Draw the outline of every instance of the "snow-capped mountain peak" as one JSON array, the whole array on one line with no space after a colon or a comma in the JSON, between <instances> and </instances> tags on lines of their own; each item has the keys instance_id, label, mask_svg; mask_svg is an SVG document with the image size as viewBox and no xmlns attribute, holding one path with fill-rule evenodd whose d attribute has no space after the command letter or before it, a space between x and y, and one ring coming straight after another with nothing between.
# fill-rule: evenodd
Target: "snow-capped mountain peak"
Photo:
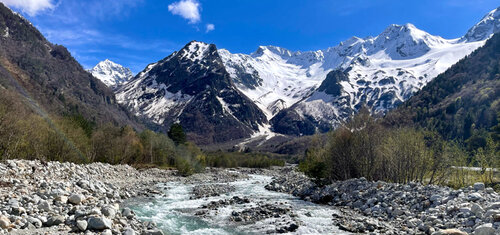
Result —
<instances>
[{"instance_id":1,"label":"snow-capped mountain peak","mask_svg":"<svg viewBox=\"0 0 500 235\"><path fill-rule=\"evenodd\" d=\"M500 7L490 12L485 16L483 17L481 21L471 28L467 33L462 39L462 41L472 42L481 41L488 39L495 33L500 32Z\"/></svg>"},{"instance_id":2,"label":"snow-capped mountain peak","mask_svg":"<svg viewBox=\"0 0 500 235\"><path fill-rule=\"evenodd\" d=\"M116 87L128 81L133 78L133 74L130 69L126 68L119 64L113 62L108 59L100 62L93 68L89 70L92 75L100 80L109 87Z\"/></svg>"},{"instance_id":3,"label":"snow-capped mountain peak","mask_svg":"<svg viewBox=\"0 0 500 235\"><path fill-rule=\"evenodd\" d=\"M202 42L194 41L192 41L189 43L182 49L178 52L180 58L185 58L190 60L194 62L198 60L201 60L206 57L209 53L213 53L217 51L216 50L213 44L209 44Z\"/></svg>"},{"instance_id":4,"label":"snow-capped mountain peak","mask_svg":"<svg viewBox=\"0 0 500 235\"><path fill-rule=\"evenodd\" d=\"M438 47L449 42L446 40L438 36L434 36L417 28L412 24L399 25L393 24L386 28L381 34L374 38L366 40L364 47L367 49L367 55L373 55L385 50L385 53L389 58L397 60L415 58L421 56L429 51L434 47Z\"/></svg>"}]
</instances>

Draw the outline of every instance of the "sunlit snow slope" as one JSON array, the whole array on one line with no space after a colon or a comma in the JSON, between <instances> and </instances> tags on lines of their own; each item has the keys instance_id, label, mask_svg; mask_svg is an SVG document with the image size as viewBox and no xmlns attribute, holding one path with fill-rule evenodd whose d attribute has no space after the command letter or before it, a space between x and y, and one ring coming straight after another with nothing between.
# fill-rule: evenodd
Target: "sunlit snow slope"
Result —
<instances>
[{"instance_id":1,"label":"sunlit snow slope","mask_svg":"<svg viewBox=\"0 0 500 235\"><path fill-rule=\"evenodd\" d=\"M222 48L219 53L227 70L238 88L258 105L272 122L274 131L286 134L312 134L318 130L326 130L337 125L351 116L363 105L367 105L375 113L387 111L406 100L435 77L485 43L485 41L500 29L500 10L496 9L488 14L463 37L458 39L447 39L424 32L411 24L390 26L378 36L364 39L353 37L334 47L323 50L304 52L294 52L274 46L260 46L256 52L249 55L243 54L232 54ZM329 73L334 70L341 70L348 77L337 81L340 88L340 94L332 94L328 89L318 90Z\"/></svg>"},{"instance_id":2,"label":"sunlit snow slope","mask_svg":"<svg viewBox=\"0 0 500 235\"><path fill-rule=\"evenodd\" d=\"M94 68L90 69L89 72L95 77L102 81L106 86L111 87L115 87L125 83L130 80L134 76L130 69L126 68L107 59L97 64Z\"/></svg>"}]
</instances>

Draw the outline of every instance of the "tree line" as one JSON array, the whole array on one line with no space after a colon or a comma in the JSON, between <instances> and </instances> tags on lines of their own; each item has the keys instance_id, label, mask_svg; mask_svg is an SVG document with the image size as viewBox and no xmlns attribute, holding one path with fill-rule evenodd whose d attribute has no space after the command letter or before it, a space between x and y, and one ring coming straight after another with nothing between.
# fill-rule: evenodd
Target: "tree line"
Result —
<instances>
[{"instance_id":1,"label":"tree line","mask_svg":"<svg viewBox=\"0 0 500 235\"><path fill-rule=\"evenodd\" d=\"M203 171L206 166L219 167L268 167L272 165L282 165L284 161L278 161L262 156L243 156L246 154L213 153L207 154L194 144L186 140L186 136L180 124L173 124L167 134L159 133L148 130L139 132L128 126L121 127L111 124L98 125L94 122L86 119L78 113L72 113L61 116L42 117L30 110L16 94L7 90L3 90L0 94L0 160L13 159L21 159L83 163L100 162L115 164L129 164L138 166L175 167L181 175L188 175Z\"/></svg>"},{"instance_id":2,"label":"tree line","mask_svg":"<svg viewBox=\"0 0 500 235\"><path fill-rule=\"evenodd\" d=\"M443 184L456 187L460 187L471 183L475 180L481 180L492 184L494 180L493 168L498 167L500 162L499 155L499 143L494 134L487 136L485 145L475 148L470 148L464 142L446 140L437 132L410 125L395 126L384 119L377 120L372 117L367 109L362 109L354 118L340 127L328 133L326 139L318 136L314 139L305 154L305 158L298 167L307 174L315 178L318 183L327 183L332 181L363 177L375 181L380 180L398 183L418 182L426 184ZM480 171L474 172L468 170L468 166L480 167ZM500 130L500 127L495 127L494 130Z\"/></svg>"}]
</instances>

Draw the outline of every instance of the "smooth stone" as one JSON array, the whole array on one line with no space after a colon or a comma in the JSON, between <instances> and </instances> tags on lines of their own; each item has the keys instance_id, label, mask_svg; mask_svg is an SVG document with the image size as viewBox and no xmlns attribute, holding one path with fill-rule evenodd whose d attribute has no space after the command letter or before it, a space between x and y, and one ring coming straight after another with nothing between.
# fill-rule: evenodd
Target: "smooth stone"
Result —
<instances>
[{"instance_id":1,"label":"smooth stone","mask_svg":"<svg viewBox=\"0 0 500 235\"><path fill-rule=\"evenodd\" d=\"M495 235L495 229L494 229L492 224L490 223L486 223L488 224L484 224L480 226L479 226L475 229L473 234L476 235Z\"/></svg>"},{"instance_id":2,"label":"smooth stone","mask_svg":"<svg viewBox=\"0 0 500 235\"><path fill-rule=\"evenodd\" d=\"M157 229L153 229L155 230L147 230L142 233L142 235L164 235L162 231Z\"/></svg>"},{"instance_id":3,"label":"smooth stone","mask_svg":"<svg viewBox=\"0 0 500 235\"><path fill-rule=\"evenodd\" d=\"M68 202L75 205L81 204L85 199L85 196L81 194L73 194L68 198Z\"/></svg>"},{"instance_id":4,"label":"smooth stone","mask_svg":"<svg viewBox=\"0 0 500 235\"><path fill-rule=\"evenodd\" d=\"M27 219L29 220L27 221L31 224L32 224L37 228L41 228L43 224L41 220L36 218L31 217Z\"/></svg>"},{"instance_id":5,"label":"smooth stone","mask_svg":"<svg viewBox=\"0 0 500 235\"><path fill-rule=\"evenodd\" d=\"M102 210L101 210L103 215L109 218L113 219L116 215L116 210L112 207L109 206L102 208Z\"/></svg>"},{"instance_id":6,"label":"smooth stone","mask_svg":"<svg viewBox=\"0 0 500 235\"><path fill-rule=\"evenodd\" d=\"M136 234L134 230L130 228L126 228L122 233L122 235L136 235Z\"/></svg>"},{"instance_id":7,"label":"smooth stone","mask_svg":"<svg viewBox=\"0 0 500 235\"><path fill-rule=\"evenodd\" d=\"M50 205L47 201L43 200L44 201L40 201L38 205L38 209L45 211L47 211L47 212L51 210L51 206Z\"/></svg>"},{"instance_id":8,"label":"smooth stone","mask_svg":"<svg viewBox=\"0 0 500 235\"><path fill-rule=\"evenodd\" d=\"M111 229L112 225L112 221L111 220L104 217L90 217L87 222L88 222L88 229L95 230L100 230Z\"/></svg>"},{"instance_id":9,"label":"smooth stone","mask_svg":"<svg viewBox=\"0 0 500 235\"><path fill-rule=\"evenodd\" d=\"M478 193L472 193L468 195L467 199L470 201L477 201L483 199L483 197Z\"/></svg>"},{"instance_id":10,"label":"smooth stone","mask_svg":"<svg viewBox=\"0 0 500 235\"><path fill-rule=\"evenodd\" d=\"M60 215L56 215L58 216L53 216L49 217L46 223L48 227L54 226L57 225L64 223L65 219L65 217Z\"/></svg>"},{"instance_id":11,"label":"smooth stone","mask_svg":"<svg viewBox=\"0 0 500 235\"><path fill-rule=\"evenodd\" d=\"M133 217L132 211L128 208L124 208L122 211L122 216L123 216L130 219L131 218Z\"/></svg>"},{"instance_id":12,"label":"smooth stone","mask_svg":"<svg viewBox=\"0 0 500 235\"><path fill-rule=\"evenodd\" d=\"M113 234L111 230L109 229L104 230L101 234L102 235L112 235Z\"/></svg>"},{"instance_id":13,"label":"smooth stone","mask_svg":"<svg viewBox=\"0 0 500 235\"><path fill-rule=\"evenodd\" d=\"M87 221L83 220L79 220L75 222L77 223L76 224L79 230L80 229L82 231L86 231L88 226L88 225Z\"/></svg>"},{"instance_id":14,"label":"smooth stone","mask_svg":"<svg viewBox=\"0 0 500 235\"><path fill-rule=\"evenodd\" d=\"M478 183L474 183L473 187L475 191L484 190L485 188L485 184L481 182L476 182Z\"/></svg>"},{"instance_id":15,"label":"smooth stone","mask_svg":"<svg viewBox=\"0 0 500 235\"><path fill-rule=\"evenodd\" d=\"M468 235L468 233L461 231L457 229L444 229L446 230L442 230L432 233L432 235Z\"/></svg>"},{"instance_id":16,"label":"smooth stone","mask_svg":"<svg viewBox=\"0 0 500 235\"><path fill-rule=\"evenodd\" d=\"M478 217L482 217L481 216L484 212L484 210L479 204L473 203L471 209L472 213Z\"/></svg>"}]
</instances>

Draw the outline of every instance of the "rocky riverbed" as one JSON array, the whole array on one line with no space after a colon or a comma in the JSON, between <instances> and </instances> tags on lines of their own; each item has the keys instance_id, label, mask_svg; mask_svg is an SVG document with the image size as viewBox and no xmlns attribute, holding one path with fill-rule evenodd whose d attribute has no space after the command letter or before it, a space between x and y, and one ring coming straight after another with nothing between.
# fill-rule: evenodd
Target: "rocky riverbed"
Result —
<instances>
[{"instance_id":1,"label":"rocky riverbed","mask_svg":"<svg viewBox=\"0 0 500 235\"><path fill-rule=\"evenodd\" d=\"M273 182L266 186L266 189L281 192L290 193L305 200L337 207L341 213L333 215L334 222L341 230L357 233L363 233L372 232L386 234L448 234L461 235L465 234L486 235L500 234L500 196L491 188L486 188L483 183L477 183L473 186L457 190L431 185L424 186L416 183L404 184L395 184L383 182L370 182L363 178L336 182L330 185L318 187L308 178L302 174L291 170L284 170L274 178Z\"/></svg>"},{"instance_id":2,"label":"rocky riverbed","mask_svg":"<svg viewBox=\"0 0 500 235\"><path fill-rule=\"evenodd\" d=\"M165 182L173 178L173 172L154 169L139 171L127 165L113 165L97 163L82 165L68 163L10 160L5 163L0 163L0 234L66 234L70 233L79 234L124 234L128 235L141 234L162 234L154 224L140 222L131 209L119 207L123 200L136 197L150 197L161 193L153 187L161 182Z\"/></svg>"},{"instance_id":3,"label":"rocky riverbed","mask_svg":"<svg viewBox=\"0 0 500 235\"><path fill-rule=\"evenodd\" d=\"M112 165L97 163L82 165L67 163L16 160L0 163L0 234L189 234L209 233L214 234L262 234L266 233L311 234L337 234L360 233L389 234L466 234L487 235L500 234L500 195L480 183L458 190L443 187L414 184L394 184L382 182L370 182L364 179L353 179L319 187L293 167L281 167L269 169L209 169L204 173L185 178L176 176L174 171L154 169L139 170L126 165Z\"/></svg>"}]
</instances>

